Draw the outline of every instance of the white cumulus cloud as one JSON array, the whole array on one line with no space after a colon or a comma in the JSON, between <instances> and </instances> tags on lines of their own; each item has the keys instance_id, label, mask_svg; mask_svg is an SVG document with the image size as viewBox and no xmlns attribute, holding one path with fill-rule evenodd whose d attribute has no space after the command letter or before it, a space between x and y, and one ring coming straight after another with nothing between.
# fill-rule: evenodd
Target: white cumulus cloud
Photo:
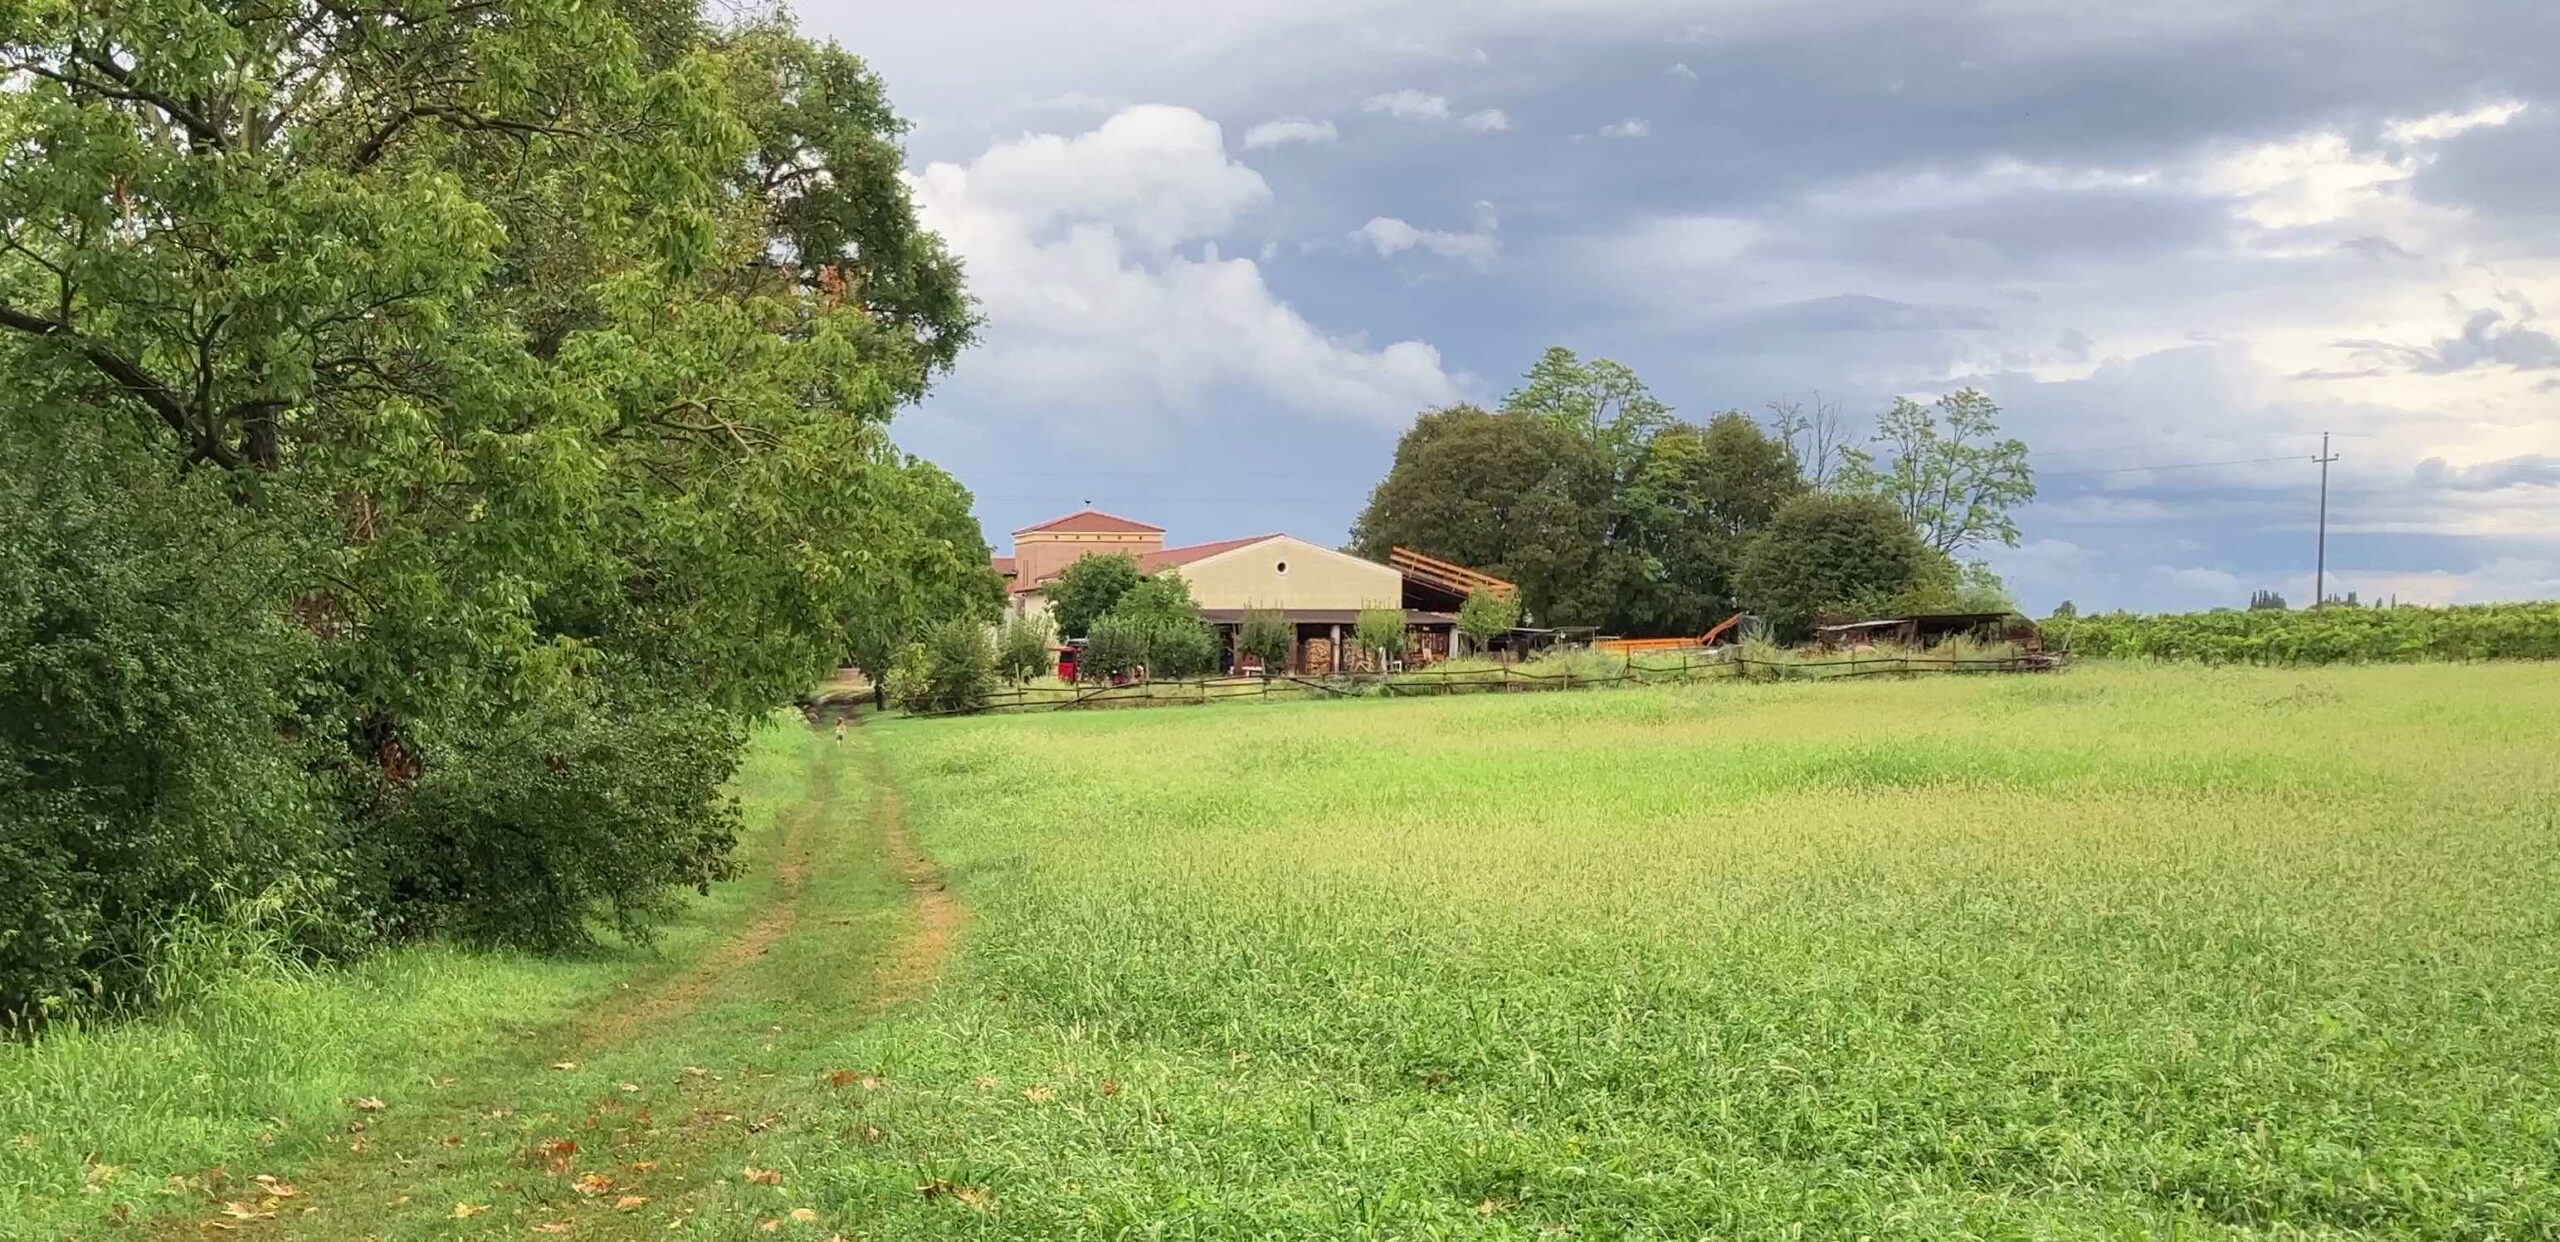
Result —
<instances>
[{"instance_id":1,"label":"white cumulus cloud","mask_svg":"<svg viewBox=\"0 0 2560 1242\"><path fill-rule=\"evenodd\" d=\"M1467 231L1437 230L1418 227L1400 218L1383 216L1372 218L1352 234L1352 240L1371 246L1382 257L1391 257L1410 250L1421 250L1447 259L1467 263L1480 269L1490 266L1499 253L1496 223L1490 203L1477 205L1478 227Z\"/></svg>"},{"instance_id":2,"label":"white cumulus cloud","mask_svg":"<svg viewBox=\"0 0 2560 1242\"><path fill-rule=\"evenodd\" d=\"M1667 71L1669 76L1683 81L1692 82L1699 80L1699 74L1684 62L1675 62Z\"/></svg>"},{"instance_id":3,"label":"white cumulus cloud","mask_svg":"<svg viewBox=\"0 0 2560 1242\"><path fill-rule=\"evenodd\" d=\"M1509 130L1511 122L1506 113L1501 108L1487 108L1470 114L1462 119L1460 123L1463 128L1476 132L1495 132Z\"/></svg>"},{"instance_id":4,"label":"white cumulus cloud","mask_svg":"<svg viewBox=\"0 0 2560 1242\"><path fill-rule=\"evenodd\" d=\"M1604 137L1617 138L1639 138L1647 136L1650 132L1650 124L1646 119L1639 117L1630 117L1623 120L1601 126L1598 132Z\"/></svg>"},{"instance_id":5,"label":"white cumulus cloud","mask_svg":"<svg viewBox=\"0 0 2560 1242\"><path fill-rule=\"evenodd\" d=\"M1448 119L1451 111L1450 102L1446 97L1409 88L1370 97L1362 105L1364 111L1385 114L1401 120L1435 121Z\"/></svg>"},{"instance_id":6,"label":"white cumulus cloud","mask_svg":"<svg viewBox=\"0 0 2560 1242\"><path fill-rule=\"evenodd\" d=\"M1325 143L1335 141L1339 133L1331 121L1292 116L1279 118L1253 126L1245 132L1242 145L1247 151L1294 143Z\"/></svg>"},{"instance_id":7,"label":"white cumulus cloud","mask_svg":"<svg viewBox=\"0 0 2560 1242\"><path fill-rule=\"evenodd\" d=\"M1277 296L1254 258L1222 256L1216 242L1271 195L1261 176L1228 156L1217 124L1188 108L1147 106L1125 110L1084 135L1037 134L998 144L966 164L933 163L908 178L922 218L960 254L987 321L983 345L964 360L951 385L1019 403L1174 417L1214 414L1222 394L1246 389L1290 408L1392 427L1419 409L1460 399L1461 389L1432 345L1413 339L1375 347L1357 335L1326 332Z\"/></svg>"}]
</instances>

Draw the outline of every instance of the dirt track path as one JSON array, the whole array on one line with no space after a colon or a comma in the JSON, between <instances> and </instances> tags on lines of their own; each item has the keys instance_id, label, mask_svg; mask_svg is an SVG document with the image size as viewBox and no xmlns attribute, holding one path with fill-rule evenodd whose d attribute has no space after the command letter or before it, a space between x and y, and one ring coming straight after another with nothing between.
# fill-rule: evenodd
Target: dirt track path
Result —
<instances>
[{"instance_id":1,"label":"dirt track path","mask_svg":"<svg viewBox=\"0 0 2560 1242\"><path fill-rule=\"evenodd\" d=\"M149 1238L374 1239L511 1237L570 1231L583 1238L663 1236L700 1203L716 1203L751 1136L789 1119L774 1086L826 1075L825 1064L795 1064L825 1042L925 993L944 970L966 918L940 870L915 841L881 756L858 732L816 749L809 800L783 813L771 892L734 932L681 968L611 1000L567 1027L532 1033L377 1114L358 1114L324 1154L287 1171L285 1198L237 1182L215 1192L207 1210L145 1225ZM841 805L850 775L869 791L861 814Z\"/></svg>"}]
</instances>

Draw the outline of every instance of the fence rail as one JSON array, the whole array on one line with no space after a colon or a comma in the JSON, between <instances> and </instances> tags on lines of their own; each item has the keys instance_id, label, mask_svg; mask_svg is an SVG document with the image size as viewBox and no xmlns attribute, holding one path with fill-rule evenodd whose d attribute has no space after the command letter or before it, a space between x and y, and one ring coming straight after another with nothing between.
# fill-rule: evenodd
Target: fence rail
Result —
<instances>
[{"instance_id":1,"label":"fence rail","mask_svg":"<svg viewBox=\"0 0 2560 1242\"><path fill-rule=\"evenodd\" d=\"M1286 674L1152 680L1113 685L1010 686L993 693L985 708L908 714L924 718L1019 711L1060 710L1115 706L1198 705L1243 699L1380 697L1573 690L1626 684L1671 685L1714 680L1827 680L1832 678L2043 671L2061 662L2050 654L1974 659L1898 654L1799 662L1741 658L1683 659L1676 665L1642 662L1631 655L1602 671L1577 671L1569 665L1545 674L1506 664L1488 668L1420 669L1396 673L1346 674L1325 678Z\"/></svg>"}]
</instances>

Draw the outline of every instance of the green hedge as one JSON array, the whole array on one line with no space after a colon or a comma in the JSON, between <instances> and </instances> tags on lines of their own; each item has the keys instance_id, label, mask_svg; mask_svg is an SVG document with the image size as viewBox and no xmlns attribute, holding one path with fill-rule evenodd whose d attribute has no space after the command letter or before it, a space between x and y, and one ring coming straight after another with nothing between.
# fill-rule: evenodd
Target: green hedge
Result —
<instances>
[{"instance_id":1,"label":"green hedge","mask_svg":"<svg viewBox=\"0 0 2560 1242\"><path fill-rule=\"evenodd\" d=\"M2334 608L2315 610L2226 610L2203 613L2142 615L2120 612L2050 620L2043 625L2047 643L2085 657L2140 658L2221 663L2295 664L2494 659L2560 659L2560 601L2444 607Z\"/></svg>"}]
</instances>

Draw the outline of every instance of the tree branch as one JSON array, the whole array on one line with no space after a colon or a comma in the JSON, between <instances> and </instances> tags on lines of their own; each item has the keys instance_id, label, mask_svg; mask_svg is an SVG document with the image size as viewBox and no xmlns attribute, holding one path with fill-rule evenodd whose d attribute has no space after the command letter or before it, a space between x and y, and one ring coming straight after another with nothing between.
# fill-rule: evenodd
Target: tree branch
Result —
<instances>
[{"instance_id":1,"label":"tree branch","mask_svg":"<svg viewBox=\"0 0 2560 1242\"><path fill-rule=\"evenodd\" d=\"M195 425L184 404L173 392L134 362L71 329L69 325L0 303L0 325L47 339L63 341L125 391L155 412L190 448L190 456L212 461L226 468L235 468L241 463L238 455Z\"/></svg>"}]
</instances>

